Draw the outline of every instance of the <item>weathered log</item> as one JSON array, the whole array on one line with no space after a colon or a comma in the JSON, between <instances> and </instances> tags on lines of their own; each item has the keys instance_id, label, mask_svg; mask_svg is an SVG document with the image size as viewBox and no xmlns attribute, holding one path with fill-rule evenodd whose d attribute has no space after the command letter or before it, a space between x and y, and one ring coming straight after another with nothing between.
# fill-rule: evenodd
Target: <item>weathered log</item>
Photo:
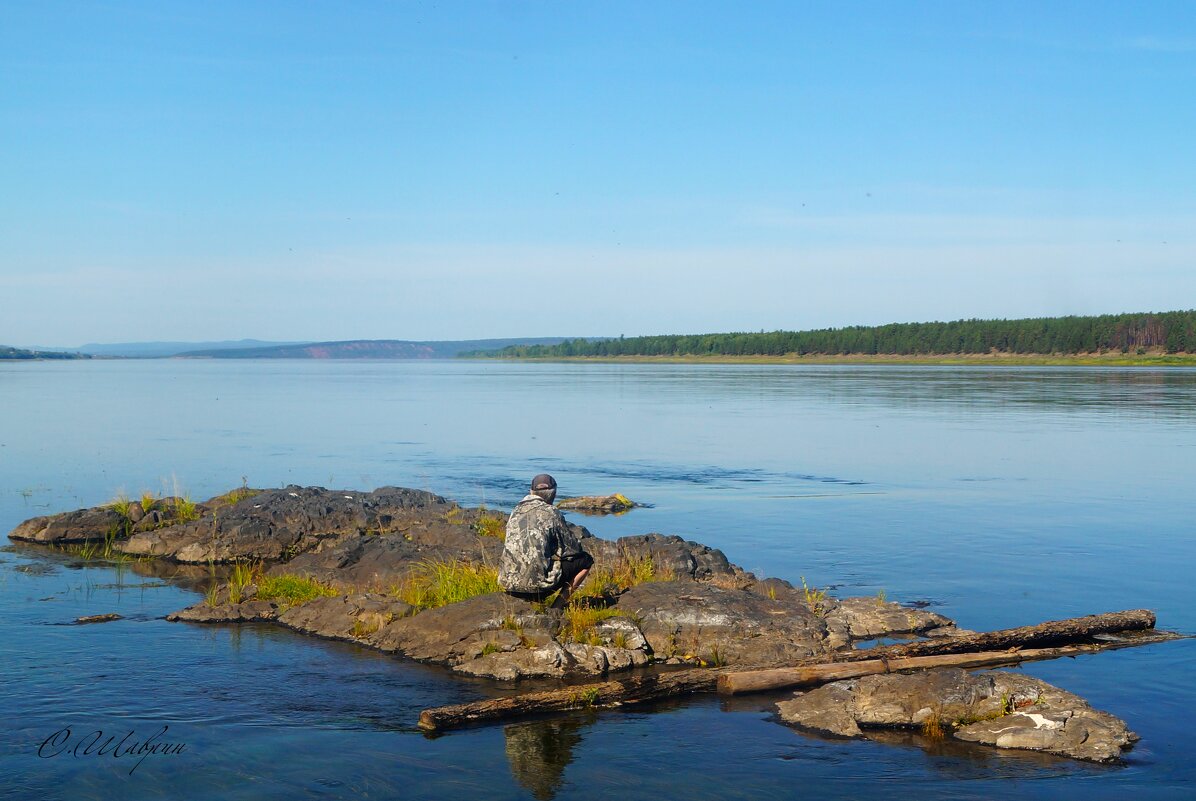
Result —
<instances>
[{"instance_id":1,"label":"weathered log","mask_svg":"<svg viewBox=\"0 0 1196 801\"><path fill-rule=\"evenodd\" d=\"M690 669L637 676L597 683L429 709L420 712L419 727L427 731L444 730L482 722L564 710L621 706L692 693L714 691L717 673L707 669Z\"/></svg>"},{"instance_id":2,"label":"weathered log","mask_svg":"<svg viewBox=\"0 0 1196 801\"><path fill-rule=\"evenodd\" d=\"M834 654L833 661L809 661L796 666L766 670L734 669L693 669L634 676L597 683L423 710L418 725L428 731L441 731L478 723L577 709L617 707L694 693L713 692L741 693L815 684L870 674L948 666L985 667L1078 655L1172 639L1178 636L1164 632L1141 634L1154 626L1155 616L1145 609L1048 622L1026 627ZM1091 642L1096 636L1116 633L1122 637L1104 642ZM1023 645L1051 646L1022 650Z\"/></svg>"},{"instance_id":3,"label":"weathered log","mask_svg":"<svg viewBox=\"0 0 1196 801\"><path fill-rule=\"evenodd\" d=\"M1153 629L1156 622L1155 616L1150 610L1139 609L1044 622L1040 624L956 637L946 637L857 651L842 652L835 655L835 661L856 661L881 657L893 658L1001 650L1011 648L1047 647L1081 642L1102 634Z\"/></svg>"},{"instance_id":4,"label":"weathered log","mask_svg":"<svg viewBox=\"0 0 1196 801\"><path fill-rule=\"evenodd\" d=\"M1177 639L1179 635L1160 632L1146 635L1102 642L1033 649L1020 649L907 657L879 658L760 670L725 672L718 676L717 689L720 694L732 695L816 686L834 681L870 675L951 667L968 669L1017 665L1025 662L1048 660Z\"/></svg>"}]
</instances>

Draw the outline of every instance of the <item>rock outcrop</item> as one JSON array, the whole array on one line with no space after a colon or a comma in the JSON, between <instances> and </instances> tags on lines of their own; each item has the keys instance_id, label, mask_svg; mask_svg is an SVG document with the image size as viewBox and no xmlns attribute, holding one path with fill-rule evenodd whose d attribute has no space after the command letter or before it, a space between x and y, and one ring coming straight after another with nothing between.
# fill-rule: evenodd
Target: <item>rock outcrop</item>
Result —
<instances>
[{"instance_id":1,"label":"rock outcrop","mask_svg":"<svg viewBox=\"0 0 1196 801\"><path fill-rule=\"evenodd\" d=\"M224 563L238 561L287 561L327 540L346 534L385 533L403 530L407 525L426 521L428 514L445 513L451 508L446 499L424 491L386 487L367 493L330 491L320 488L291 486L282 489L265 491L243 499L210 515L179 525L134 534L121 547L128 554L161 557L184 563Z\"/></svg>"},{"instance_id":2,"label":"rock outcrop","mask_svg":"<svg viewBox=\"0 0 1196 801\"><path fill-rule=\"evenodd\" d=\"M842 737L865 737L869 729L918 729L931 738L947 737L1004 748L1030 750L1095 762L1115 761L1137 738L1118 717L1091 708L1085 700L1031 676L1003 671L971 673L958 669L947 668L916 673L879 675L828 684L776 705L782 720L796 727Z\"/></svg>"},{"instance_id":3,"label":"rock outcrop","mask_svg":"<svg viewBox=\"0 0 1196 801\"><path fill-rule=\"evenodd\" d=\"M951 625L942 616L867 599L834 600L776 579L761 580L728 561L720 550L659 532L603 541L581 526L569 524L595 560L588 608L564 616L497 592L422 611L399 599L405 586L432 565L497 566L501 555L505 515L482 509L464 509L436 494L388 486L368 493L293 486L261 492L244 488L193 506L184 521L177 520L176 499L160 500L147 512L135 501L26 521L9 536L39 542L78 542L115 536L114 548L153 560L137 563L140 571L160 564L179 569L224 576L232 563L251 566L255 582L312 580L320 590L300 601L265 595L254 583L213 586L206 599L167 618L197 623L273 623L318 636L340 639L448 667L463 674L507 679L602 675L652 663L761 666L782 665L829 652L856 639Z\"/></svg>"}]
</instances>

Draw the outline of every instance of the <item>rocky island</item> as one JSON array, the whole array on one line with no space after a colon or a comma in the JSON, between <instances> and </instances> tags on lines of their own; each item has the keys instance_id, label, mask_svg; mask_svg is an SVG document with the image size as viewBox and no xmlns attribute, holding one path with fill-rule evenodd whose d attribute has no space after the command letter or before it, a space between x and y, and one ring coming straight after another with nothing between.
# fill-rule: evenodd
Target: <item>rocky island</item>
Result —
<instances>
[{"instance_id":1,"label":"rocky island","mask_svg":"<svg viewBox=\"0 0 1196 801\"><path fill-rule=\"evenodd\" d=\"M885 637L955 638L969 634L940 614L875 597L834 599L822 592L774 578L762 579L729 562L722 552L684 538L652 533L606 541L571 523L595 563L590 578L565 610L556 611L503 594L495 581L507 516L484 508L465 508L431 492L392 487L362 492L293 486L265 491L243 487L198 504L183 498L145 498L27 520L9 534L12 540L94 551L101 543L109 556L189 566L209 576L205 599L168 616L168 620L207 624L268 623L444 666L456 673L505 681L539 679L571 684L612 675L674 670L681 665L718 672L737 667L758 669L833 659L859 641ZM974 674L957 671L916 687L890 683L911 676L878 676L818 688L779 705L780 719L797 726L840 736L857 736L868 725L922 726L940 721L959 738L1006 747L1046 750L1083 759L1112 760L1134 739L1122 723L1056 688L1022 686L1024 677L974 679ZM861 699L878 697L873 681L892 697L917 698L878 722ZM1034 731L1017 735L971 724L1016 714ZM1040 734L1065 730L1077 744L1071 749ZM954 699L966 698L979 710L945 713ZM1092 737L1075 735L1079 719L1107 745L1094 747ZM952 725L972 716L969 727Z\"/></svg>"}]
</instances>

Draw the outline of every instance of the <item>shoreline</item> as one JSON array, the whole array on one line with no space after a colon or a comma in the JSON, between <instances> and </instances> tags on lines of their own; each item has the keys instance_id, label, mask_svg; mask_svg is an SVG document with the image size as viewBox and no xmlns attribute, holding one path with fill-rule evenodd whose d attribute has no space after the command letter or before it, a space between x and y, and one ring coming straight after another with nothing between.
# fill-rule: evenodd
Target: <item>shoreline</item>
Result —
<instances>
[{"instance_id":1,"label":"shoreline","mask_svg":"<svg viewBox=\"0 0 1196 801\"><path fill-rule=\"evenodd\" d=\"M531 357L462 357L474 361L530 362L549 363L617 363L801 365L865 365L998 366L1165 367L1196 367L1196 353L1131 355L1123 354L1042 355L996 354L861 355L803 355L789 354L781 356L762 355L614 356Z\"/></svg>"}]
</instances>

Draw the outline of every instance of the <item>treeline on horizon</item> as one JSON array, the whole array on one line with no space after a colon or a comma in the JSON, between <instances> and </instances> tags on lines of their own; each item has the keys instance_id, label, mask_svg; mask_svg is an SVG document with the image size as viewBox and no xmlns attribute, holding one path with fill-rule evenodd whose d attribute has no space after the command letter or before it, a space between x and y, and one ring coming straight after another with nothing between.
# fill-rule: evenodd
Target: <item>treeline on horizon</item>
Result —
<instances>
[{"instance_id":1,"label":"treeline on horizon","mask_svg":"<svg viewBox=\"0 0 1196 801\"><path fill-rule=\"evenodd\" d=\"M31 360L62 359L87 359L92 357L84 354L49 351L35 351L5 346L0 346L0 359Z\"/></svg>"},{"instance_id":2,"label":"treeline on horizon","mask_svg":"<svg viewBox=\"0 0 1196 801\"><path fill-rule=\"evenodd\" d=\"M1196 351L1196 310L1170 312L1003 320L961 320L949 322L904 323L814 330L646 336L599 340L573 339L554 346L514 346L495 351L468 354L476 356L523 358L638 356L894 355L899 356L1002 353L1035 355L1115 352L1140 354L1149 350L1176 353Z\"/></svg>"}]
</instances>

